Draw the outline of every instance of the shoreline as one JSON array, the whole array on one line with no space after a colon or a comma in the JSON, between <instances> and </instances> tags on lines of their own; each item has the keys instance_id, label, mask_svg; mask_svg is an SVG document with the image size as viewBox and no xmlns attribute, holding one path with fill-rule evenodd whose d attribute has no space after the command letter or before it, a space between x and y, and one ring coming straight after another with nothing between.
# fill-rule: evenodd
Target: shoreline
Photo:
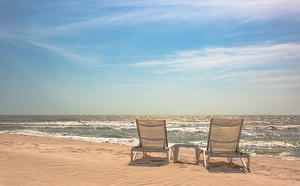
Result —
<instances>
[{"instance_id":1,"label":"shoreline","mask_svg":"<svg viewBox=\"0 0 300 186\"><path fill-rule=\"evenodd\" d=\"M157 116L148 115L134 116L130 116L112 115L108 116L100 115L89 116L75 115L59 115L43 116L0 116L1 131L13 134L20 134L38 136L49 136L55 138L61 138L95 142L106 142L129 145L138 145L138 135L135 122L135 118L154 119L164 119L167 123L168 140L170 145L173 143L186 143L188 142L198 144L199 147L204 148L206 147L209 128L209 124L210 116L196 115L185 115L169 116L165 115ZM241 151L247 152L253 155L262 155L276 158L300 160L299 138L300 122L300 116L282 116L272 115L268 116L260 115L243 116L245 120L240 141L240 147ZM232 116L223 116L217 115L212 118L232 118Z\"/></svg>"},{"instance_id":2,"label":"shoreline","mask_svg":"<svg viewBox=\"0 0 300 186\"><path fill-rule=\"evenodd\" d=\"M165 165L164 159L164 154L151 154L142 160L140 154L137 161L130 163L130 150L132 146L107 143L97 143L91 142L52 138L0 133L0 185L106 185L141 185L145 184L150 185L198 185L201 183L203 185L252 185L256 184L261 185L300 185L299 173L300 161L287 160L283 159L257 156L251 156L251 161L250 172L246 171L238 159L234 159L234 164L231 165L226 163L225 158L221 159L213 158L210 170L206 170L203 166L202 158L200 158L200 164L196 165L194 151L180 150L179 162L174 164L172 159L169 165Z\"/></svg>"},{"instance_id":3,"label":"shoreline","mask_svg":"<svg viewBox=\"0 0 300 186\"><path fill-rule=\"evenodd\" d=\"M26 136L30 136L46 138L63 139L70 140L87 142L100 143L109 143L113 144L130 146L134 146L138 145L138 139L132 138L120 138L122 139L116 138L101 138L91 137L71 136L61 136L41 135L36 135L20 133L11 133L3 131L0 131L0 135L2 134L21 135ZM300 157L292 156L280 156L276 155L260 154L246 152L248 153L253 157L263 157L280 159L296 161L300 161ZM199 148L206 148L206 146L199 146ZM174 143L170 143L169 142L170 147L173 144L174 146ZM187 149L185 150L189 150L191 149Z\"/></svg>"}]
</instances>

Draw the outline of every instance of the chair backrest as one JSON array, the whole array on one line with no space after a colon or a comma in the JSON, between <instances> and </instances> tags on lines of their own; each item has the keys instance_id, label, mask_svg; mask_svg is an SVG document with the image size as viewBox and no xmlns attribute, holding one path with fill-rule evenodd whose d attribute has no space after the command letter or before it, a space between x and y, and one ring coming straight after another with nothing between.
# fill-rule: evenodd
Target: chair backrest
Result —
<instances>
[{"instance_id":1,"label":"chair backrest","mask_svg":"<svg viewBox=\"0 0 300 186\"><path fill-rule=\"evenodd\" d=\"M166 125L166 121L164 120L140 120L136 119L136 123L139 136L139 146L144 148L155 149L164 149L169 146L168 145L167 136Z\"/></svg>"},{"instance_id":2,"label":"chair backrest","mask_svg":"<svg viewBox=\"0 0 300 186\"><path fill-rule=\"evenodd\" d=\"M243 124L243 119L211 119L207 146L207 150L214 153L233 153L238 152L239 154L239 142L242 128Z\"/></svg>"}]
</instances>

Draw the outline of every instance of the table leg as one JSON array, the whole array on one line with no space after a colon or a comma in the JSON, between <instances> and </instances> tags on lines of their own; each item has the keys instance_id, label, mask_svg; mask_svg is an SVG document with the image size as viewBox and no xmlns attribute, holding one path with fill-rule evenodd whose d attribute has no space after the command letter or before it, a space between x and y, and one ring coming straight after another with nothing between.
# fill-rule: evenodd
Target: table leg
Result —
<instances>
[{"instance_id":1,"label":"table leg","mask_svg":"<svg viewBox=\"0 0 300 186\"><path fill-rule=\"evenodd\" d=\"M200 154L199 153L199 149L198 145L195 145L195 149L196 159L196 163L199 164L199 158Z\"/></svg>"},{"instance_id":2,"label":"table leg","mask_svg":"<svg viewBox=\"0 0 300 186\"><path fill-rule=\"evenodd\" d=\"M177 162L178 161L179 151L179 146L175 145L174 148L174 162Z\"/></svg>"}]
</instances>

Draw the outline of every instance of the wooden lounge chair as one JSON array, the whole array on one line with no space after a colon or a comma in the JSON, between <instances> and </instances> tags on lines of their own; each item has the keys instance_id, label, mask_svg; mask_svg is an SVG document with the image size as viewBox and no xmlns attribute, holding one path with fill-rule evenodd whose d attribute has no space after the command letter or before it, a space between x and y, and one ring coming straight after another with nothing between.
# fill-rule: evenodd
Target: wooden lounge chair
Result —
<instances>
[{"instance_id":1,"label":"wooden lounge chair","mask_svg":"<svg viewBox=\"0 0 300 186\"><path fill-rule=\"evenodd\" d=\"M147 156L147 152L165 152L167 155L167 163L169 163L170 162L171 154L172 147L168 147L167 133L166 128L166 121L164 120L138 120L137 118L136 122L139 138L139 145L131 149L131 161L132 163L135 159L138 152L141 151L143 152L143 156ZM132 152L136 151L135 154Z\"/></svg>"},{"instance_id":2,"label":"wooden lounge chair","mask_svg":"<svg viewBox=\"0 0 300 186\"><path fill-rule=\"evenodd\" d=\"M243 124L243 119L211 119L207 147L206 149L200 149L200 156L202 152L203 154L204 167L209 168L209 163L210 157L223 157L228 158L228 162L232 163L232 158L240 158L245 168L245 163L243 158L248 158L247 165L247 169L250 170L250 155L246 153L240 152L239 148L239 144L241 132ZM207 153L207 162L205 157Z\"/></svg>"}]
</instances>

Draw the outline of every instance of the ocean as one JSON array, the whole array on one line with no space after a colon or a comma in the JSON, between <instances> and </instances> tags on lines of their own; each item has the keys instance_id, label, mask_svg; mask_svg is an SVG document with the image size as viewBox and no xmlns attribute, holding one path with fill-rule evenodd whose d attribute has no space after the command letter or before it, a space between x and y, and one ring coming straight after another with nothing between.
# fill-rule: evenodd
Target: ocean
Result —
<instances>
[{"instance_id":1,"label":"ocean","mask_svg":"<svg viewBox=\"0 0 300 186\"><path fill-rule=\"evenodd\" d=\"M244 123L240 143L240 150L249 153L253 156L265 156L285 159L300 160L300 115L224 115L133 115L0 115L0 133L18 134L35 136L77 140L95 142L107 142L128 145L138 145L138 136L136 128L135 119L162 119L167 121L167 130L168 140L170 145L177 143L195 143L202 147L206 147L210 120L212 118L235 118L244 119Z\"/></svg>"}]
</instances>

